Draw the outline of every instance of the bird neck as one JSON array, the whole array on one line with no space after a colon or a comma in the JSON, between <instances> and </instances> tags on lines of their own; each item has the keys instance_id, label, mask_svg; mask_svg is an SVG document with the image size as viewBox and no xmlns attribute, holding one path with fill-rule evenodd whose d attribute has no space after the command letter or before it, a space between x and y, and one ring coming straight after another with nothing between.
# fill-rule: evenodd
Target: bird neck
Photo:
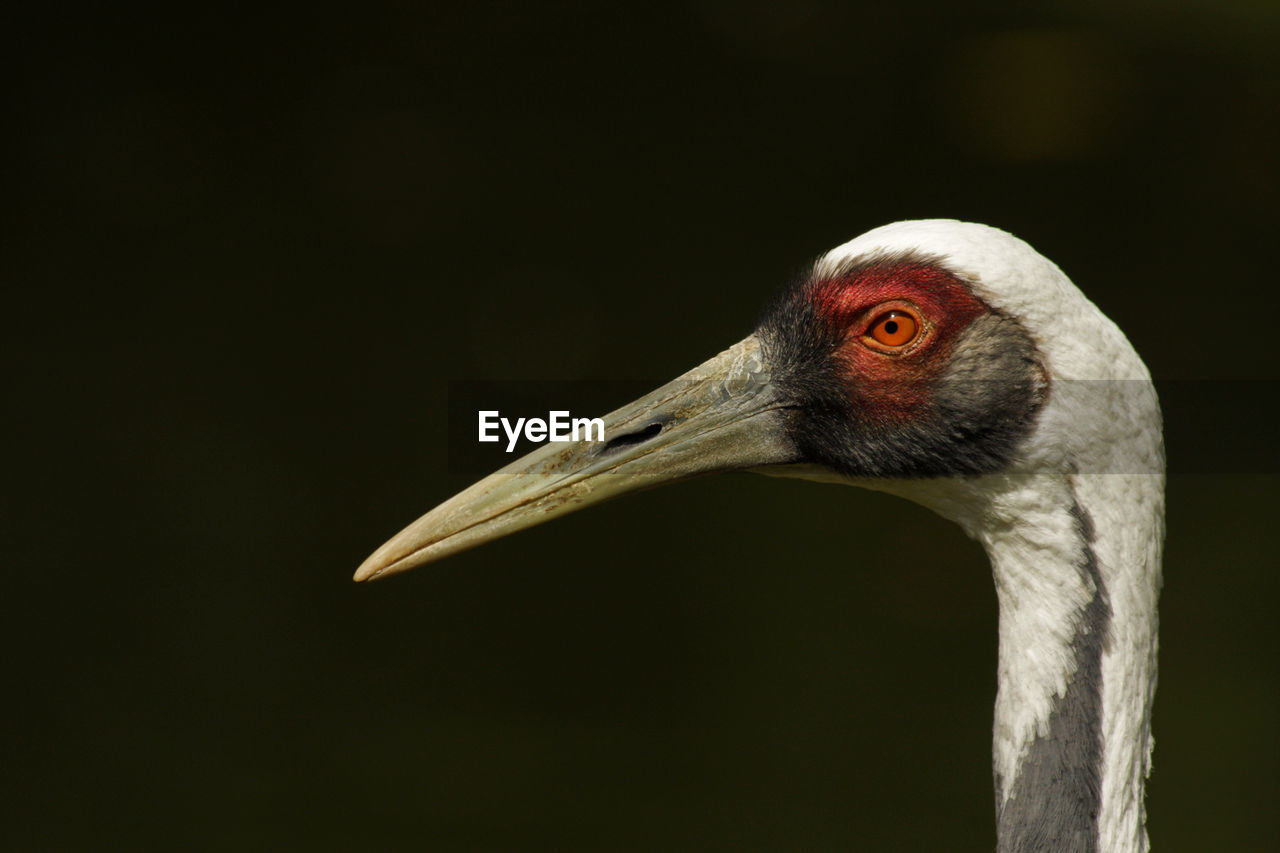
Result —
<instances>
[{"instance_id":1,"label":"bird neck","mask_svg":"<svg viewBox=\"0 0 1280 853\"><path fill-rule=\"evenodd\" d=\"M1164 476L1158 429L1150 442L1150 461L1141 474L1017 474L925 479L850 480L809 467L797 467L783 475L856 484L913 500L956 522L985 547L991 561L999 606L998 686L993 733L998 853L1045 850L1132 853L1147 850L1143 796L1152 746L1150 718L1156 678L1157 611L1164 526Z\"/></svg>"},{"instance_id":2,"label":"bird neck","mask_svg":"<svg viewBox=\"0 0 1280 853\"><path fill-rule=\"evenodd\" d=\"M993 742L998 850L1145 851L1143 794L1151 750L1150 713L1155 681L1156 611L1163 518L1163 478L1155 475L1031 475L989 479L981 520L959 518L984 545L990 557L999 601L999 664Z\"/></svg>"}]
</instances>

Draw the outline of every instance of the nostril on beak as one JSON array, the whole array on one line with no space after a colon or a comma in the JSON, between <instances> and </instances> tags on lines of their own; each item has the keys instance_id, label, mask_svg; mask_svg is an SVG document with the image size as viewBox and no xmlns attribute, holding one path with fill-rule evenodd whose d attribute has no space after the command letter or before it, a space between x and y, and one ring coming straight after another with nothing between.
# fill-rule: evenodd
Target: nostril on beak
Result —
<instances>
[{"instance_id":1,"label":"nostril on beak","mask_svg":"<svg viewBox=\"0 0 1280 853\"><path fill-rule=\"evenodd\" d=\"M601 455L608 455L624 448L645 442L658 435L663 430L663 424L655 421L639 430L623 434L610 439L600 451Z\"/></svg>"}]
</instances>

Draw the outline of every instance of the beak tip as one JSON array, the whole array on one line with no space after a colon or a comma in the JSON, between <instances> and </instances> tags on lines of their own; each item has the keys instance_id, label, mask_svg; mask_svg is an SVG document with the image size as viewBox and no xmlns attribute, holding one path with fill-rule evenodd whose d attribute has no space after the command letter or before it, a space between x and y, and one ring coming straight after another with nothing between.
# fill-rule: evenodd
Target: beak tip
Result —
<instances>
[{"instance_id":1,"label":"beak tip","mask_svg":"<svg viewBox=\"0 0 1280 853\"><path fill-rule=\"evenodd\" d=\"M375 560L372 556L360 565L354 574L353 579L354 582L365 582L379 579L384 576L387 566L380 560Z\"/></svg>"},{"instance_id":2,"label":"beak tip","mask_svg":"<svg viewBox=\"0 0 1280 853\"><path fill-rule=\"evenodd\" d=\"M394 540L368 557L357 569L353 577L354 582L366 582L378 580L409 570L431 560L424 558L420 549L407 551L387 547L393 544Z\"/></svg>"}]
</instances>

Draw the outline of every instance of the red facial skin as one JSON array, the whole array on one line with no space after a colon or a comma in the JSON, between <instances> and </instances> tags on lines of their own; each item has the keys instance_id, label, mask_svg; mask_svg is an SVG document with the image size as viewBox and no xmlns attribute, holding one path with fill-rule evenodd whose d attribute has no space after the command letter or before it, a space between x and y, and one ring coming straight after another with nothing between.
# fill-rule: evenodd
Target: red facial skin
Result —
<instances>
[{"instance_id":1,"label":"red facial skin","mask_svg":"<svg viewBox=\"0 0 1280 853\"><path fill-rule=\"evenodd\" d=\"M939 267L913 262L897 262L865 267L847 276L812 283L809 296L819 313L840 328L848 330L836 356L845 366L851 394L864 417L894 422L910 419L926 411L931 402L931 382L944 370L958 335L975 319L989 310L960 279ZM882 315L895 310L910 314L918 322L916 336L901 347L884 346L869 335L874 324Z\"/></svg>"}]
</instances>

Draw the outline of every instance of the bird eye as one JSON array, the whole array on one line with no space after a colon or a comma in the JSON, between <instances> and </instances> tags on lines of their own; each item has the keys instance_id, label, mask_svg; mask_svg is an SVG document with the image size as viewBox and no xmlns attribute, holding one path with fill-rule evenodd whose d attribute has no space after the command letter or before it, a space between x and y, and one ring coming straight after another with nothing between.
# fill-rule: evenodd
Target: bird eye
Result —
<instances>
[{"instance_id":1,"label":"bird eye","mask_svg":"<svg viewBox=\"0 0 1280 853\"><path fill-rule=\"evenodd\" d=\"M916 339L919 329L919 324L915 317L905 311L893 310L878 316L868 329L867 336L877 343L887 347L899 348L911 343Z\"/></svg>"}]
</instances>

